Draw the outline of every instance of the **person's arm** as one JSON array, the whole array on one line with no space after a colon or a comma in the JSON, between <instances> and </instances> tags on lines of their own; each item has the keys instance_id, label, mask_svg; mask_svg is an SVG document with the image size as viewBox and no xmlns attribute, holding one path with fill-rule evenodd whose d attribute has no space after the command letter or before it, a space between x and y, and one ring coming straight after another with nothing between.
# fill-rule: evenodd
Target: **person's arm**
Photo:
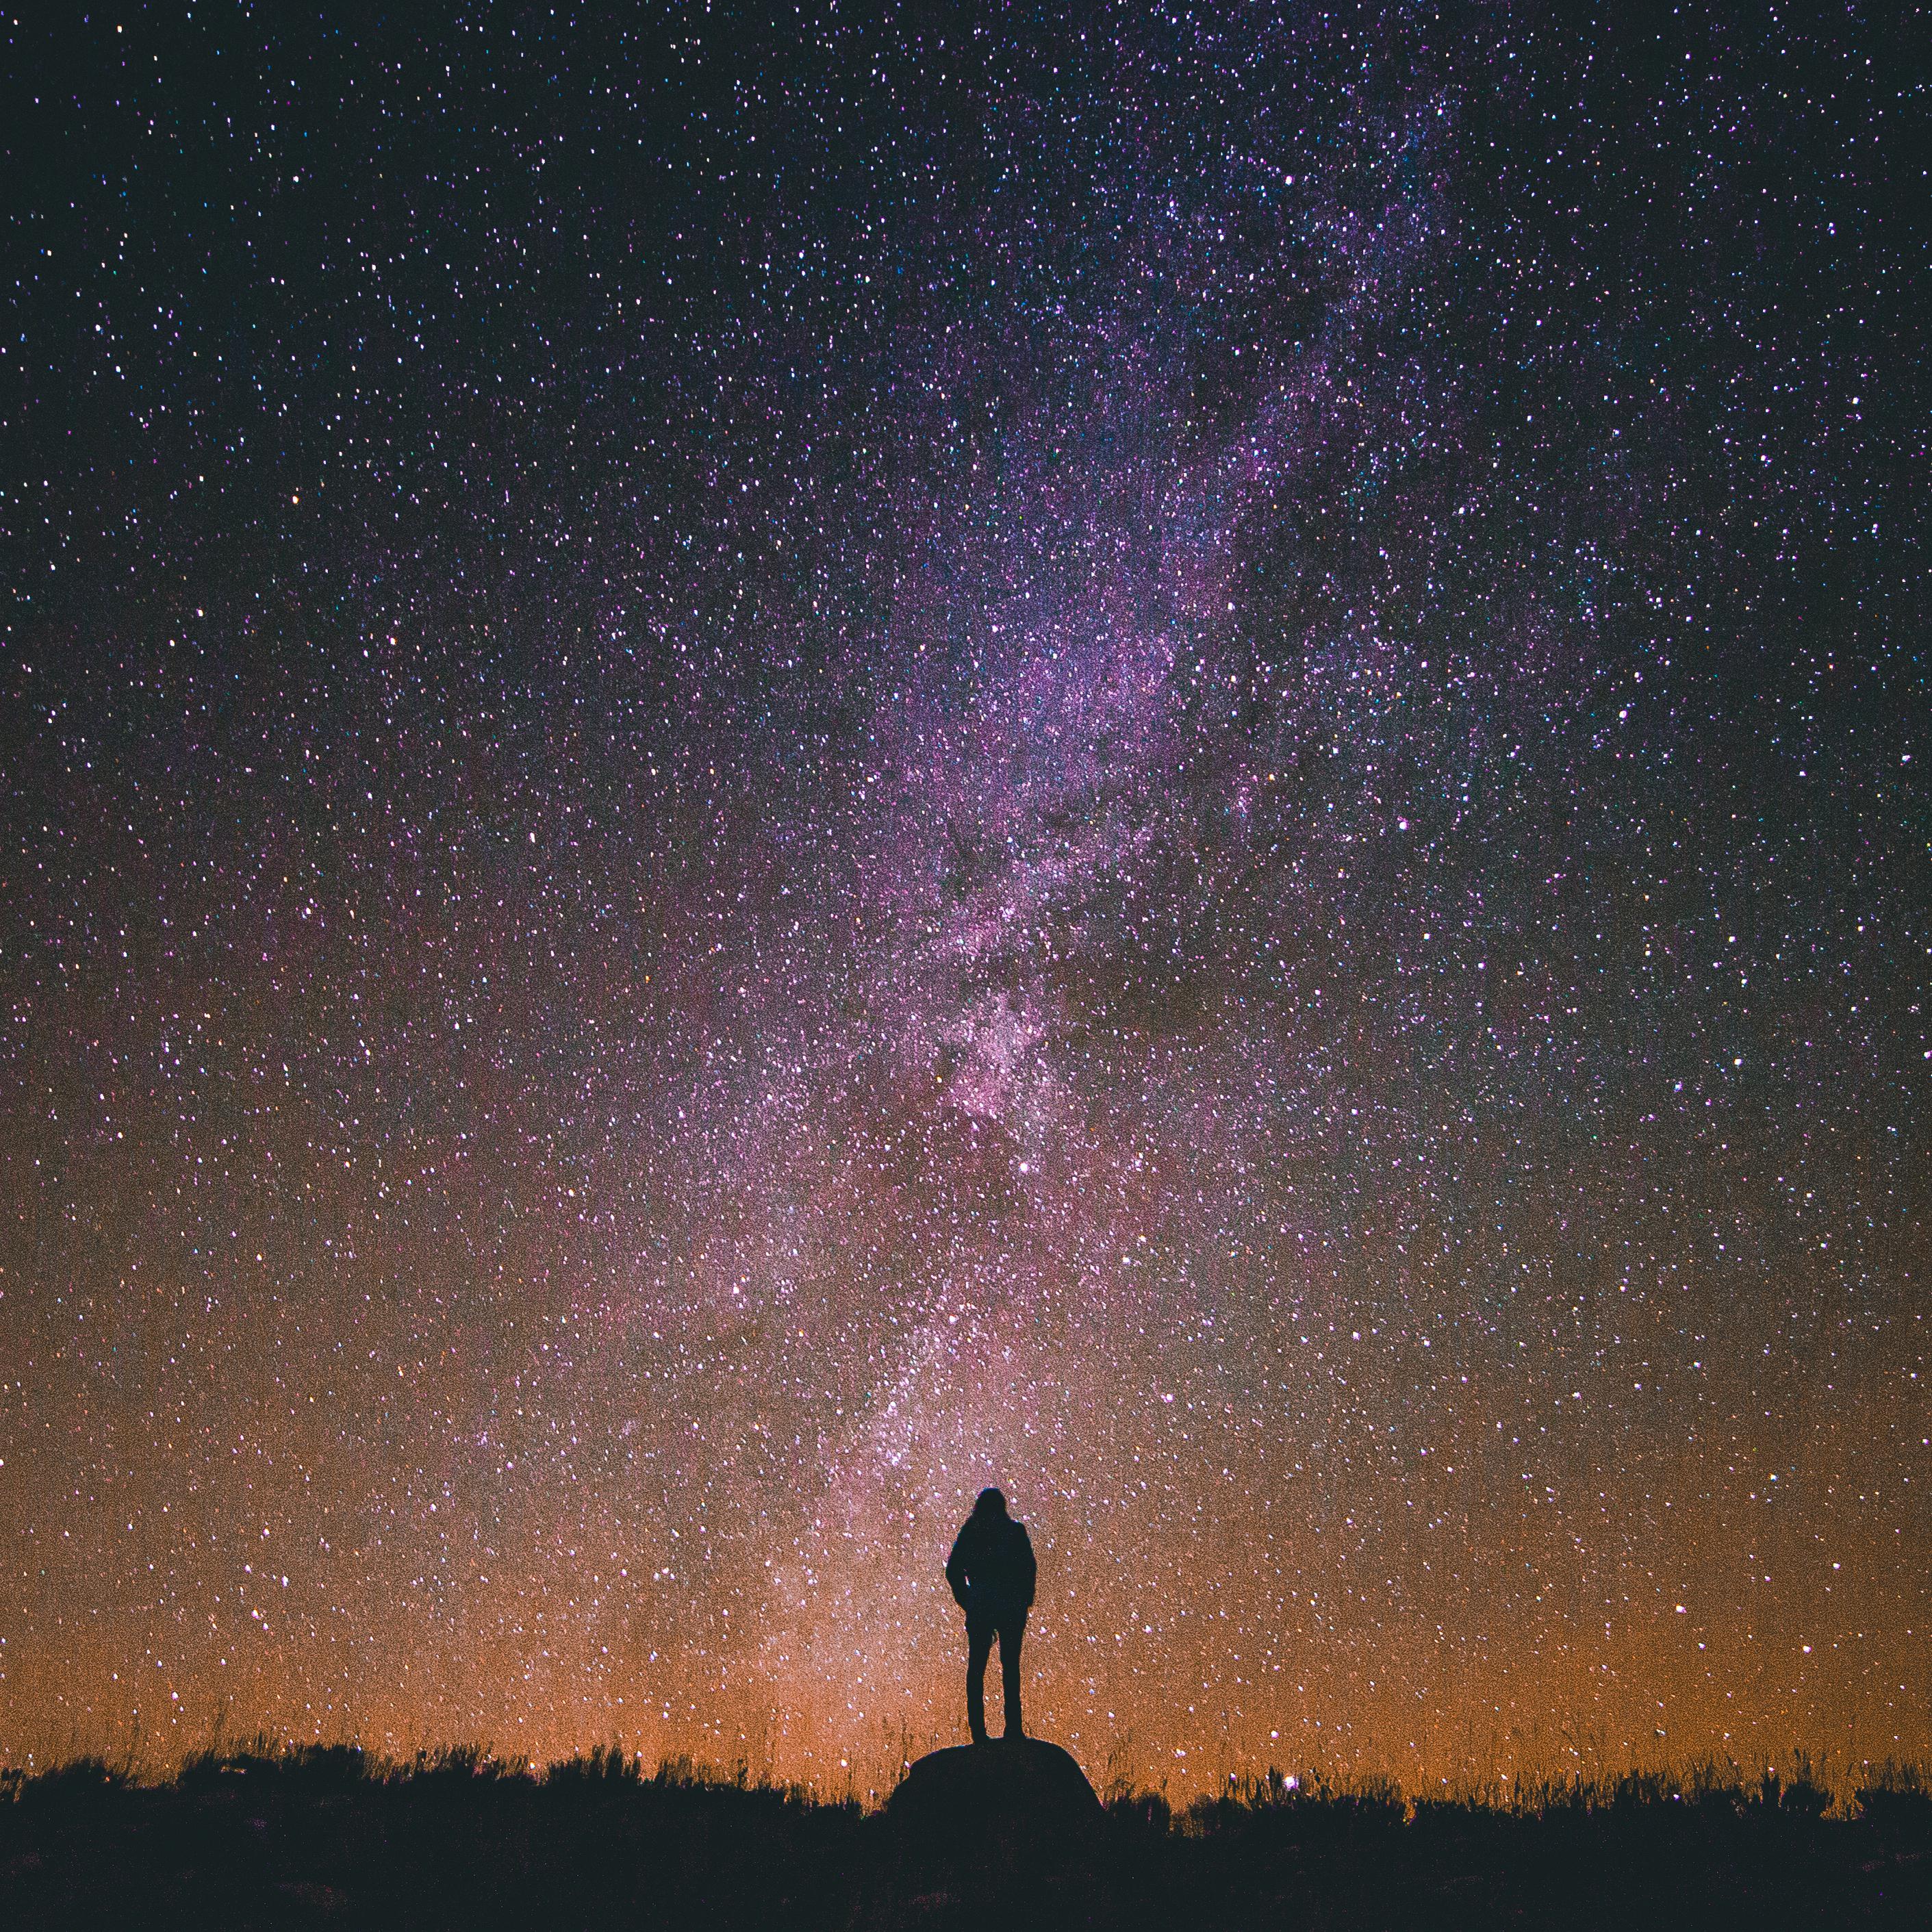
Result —
<instances>
[{"instance_id":1,"label":"person's arm","mask_svg":"<svg viewBox=\"0 0 1932 1932\"><path fill-rule=\"evenodd\" d=\"M1029 1610L1034 1604L1036 1580L1036 1564L1029 1535L1023 1524L1016 1524L1018 1532L1017 1545L1018 1578L1021 1584L1021 1607Z\"/></svg>"},{"instance_id":2,"label":"person's arm","mask_svg":"<svg viewBox=\"0 0 1932 1932\"><path fill-rule=\"evenodd\" d=\"M945 1568L946 1578L959 1606L964 1610L968 1604L967 1546L968 1540L968 1529L962 1528L953 1546Z\"/></svg>"}]
</instances>

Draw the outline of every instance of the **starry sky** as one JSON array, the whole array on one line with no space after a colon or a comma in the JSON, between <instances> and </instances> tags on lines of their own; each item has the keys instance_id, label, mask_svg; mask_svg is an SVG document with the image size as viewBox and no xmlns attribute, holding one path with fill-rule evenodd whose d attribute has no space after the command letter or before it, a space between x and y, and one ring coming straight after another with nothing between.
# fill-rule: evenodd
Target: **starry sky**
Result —
<instances>
[{"instance_id":1,"label":"starry sky","mask_svg":"<svg viewBox=\"0 0 1932 1932\"><path fill-rule=\"evenodd\" d=\"M1040 1550L1028 1718L1089 1768L1190 1790L1268 1762L1453 1780L1810 1751L1856 1760L1932 1751L1927 1119L1932 836L1927 767L1924 98L1910 10L1267 6L1061 9L182 4L5 15L0 514L0 1757L271 1730L400 1750L462 1738L545 1756L602 1740L836 1786L962 1731L960 1628L939 1568L976 1490L999 1481Z\"/></svg>"}]
</instances>

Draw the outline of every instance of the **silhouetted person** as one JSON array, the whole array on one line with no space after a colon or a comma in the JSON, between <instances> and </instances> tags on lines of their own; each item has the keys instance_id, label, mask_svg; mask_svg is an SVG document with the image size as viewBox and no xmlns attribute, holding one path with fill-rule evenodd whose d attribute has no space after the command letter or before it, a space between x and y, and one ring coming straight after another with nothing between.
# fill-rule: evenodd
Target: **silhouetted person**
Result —
<instances>
[{"instance_id":1,"label":"silhouetted person","mask_svg":"<svg viewBox=\"0 0 1932 1932\"><path fill-rule=\"evenodd\" d=\"M991 1487L982 1490L956 1540L945 1568L947 1581L966 1616L968 1651L967 1694L969 1725L975 1743L986 1742L983 1677L994 1636L998 1637L1002 1667L1006 1737L1022 1737L1020 1653L1026 1620L1035 1592L1036 1563L1024 1525L1008 1515L1004 1493Z\"/></svg>"}]
</instances>

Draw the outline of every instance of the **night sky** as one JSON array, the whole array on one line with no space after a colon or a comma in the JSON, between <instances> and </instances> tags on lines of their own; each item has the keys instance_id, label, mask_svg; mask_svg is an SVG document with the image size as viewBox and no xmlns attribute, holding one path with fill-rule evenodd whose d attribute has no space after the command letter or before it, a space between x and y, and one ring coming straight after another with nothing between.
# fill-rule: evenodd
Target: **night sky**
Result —
<instances>
[{"instance_id":1,"label":"night sky","mask_svg":"<svg viewBox=\"0 0 1932 1932\"><path fill-rule=\"evenodd\" d=\"M398 1750L466 1738L543 1758L602 1740L837 1786L964 1731L962 1630L939 1568L976 1491L999 1481L1040 1551L1028 1715L1088 1768L1190 1788L1270 1762L1436 1778L1932 1752L1932 1336L1928 1327L1932 790L1928 789L1925 20L1883 7L1570 16L1534 7L1060 10L140 5L4 16L0 155L0 1759L129 1745L164 1756L257 1729Z\"/></svg>"}]
</instances>

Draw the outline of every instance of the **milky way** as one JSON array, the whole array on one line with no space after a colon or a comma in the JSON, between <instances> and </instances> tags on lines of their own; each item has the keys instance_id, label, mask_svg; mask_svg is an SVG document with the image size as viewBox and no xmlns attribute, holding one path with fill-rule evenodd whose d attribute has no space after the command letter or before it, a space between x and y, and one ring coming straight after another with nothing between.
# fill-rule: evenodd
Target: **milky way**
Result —
<instances>
[{"instance_id":1,"label":"milky way","mask_svg":"<svg viewBox=\"0 0 1932 1932\"><path fill-rule=\"evenodd\" d=\"M975 1491L1000 1481L1040 1551L1028 1714L1090 1770L1189 1788L1272 1761L1453 1780L1791 1751L1874 1759L1928 1750L1928 920L1922 197L1906 47L1849 14L1818 35L1760 16L1647 34L1504 9L1142 12L1045 28L972 7L788 16L422 7L327 26L230 7L160 19L134 8L6 32L8 282L0 334L0 1756L273 1732L553 1755L601 1739L838 1786L959 1731L961 1636L939 1565Z\"/></svg>"}]
</instances>

